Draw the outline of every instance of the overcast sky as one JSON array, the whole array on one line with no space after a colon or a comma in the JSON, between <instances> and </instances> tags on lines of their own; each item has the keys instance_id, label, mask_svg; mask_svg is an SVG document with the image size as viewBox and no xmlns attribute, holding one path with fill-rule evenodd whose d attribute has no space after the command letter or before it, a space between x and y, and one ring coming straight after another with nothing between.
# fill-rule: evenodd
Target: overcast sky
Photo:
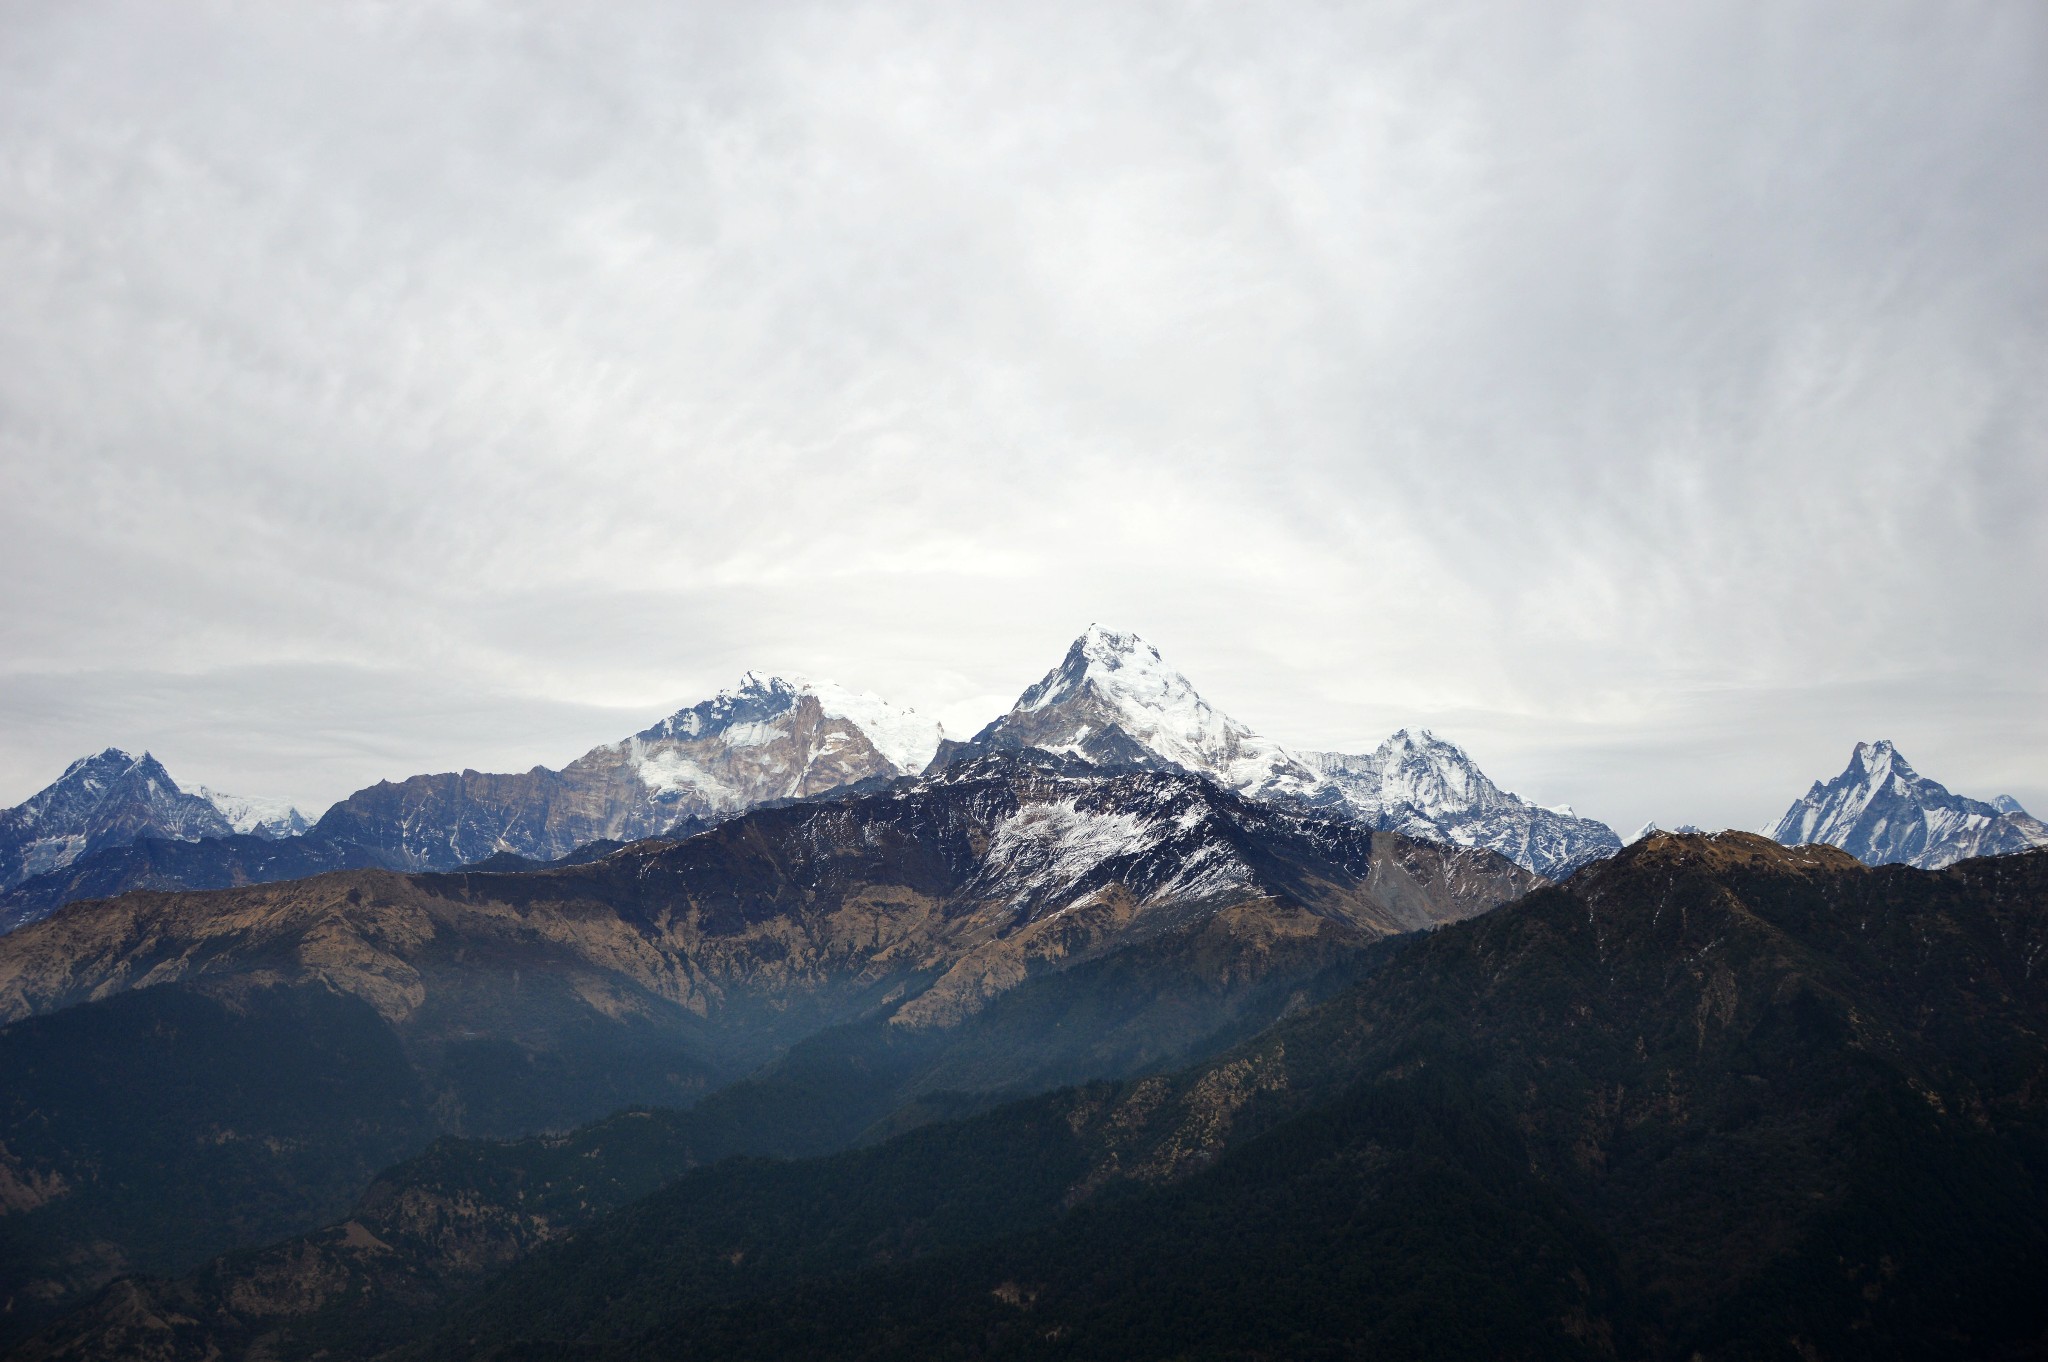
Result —
<instances>
[{"instance_id":1,"label":"overcast sky","mask_svg":"<svg viewBox=\"0 0 2048 1362\"><path fill-rule=\"evenodd\" d=\"M0 802L13 803L102 745L153 750L181 781L323 805L365 782L427 770L556 765L760 668L821 675L916 706L962 736L1007 706L1091 620L1143 633L1219 707L1289 745L1367 750L1396 726L1426 725L1463 744L1501 784L1611 821L1757 825L1875 736L1960 792L2048 807L2048 15L2040 3L1380 4L318 4L0 1Z\"/></svg>"}]
</instances>

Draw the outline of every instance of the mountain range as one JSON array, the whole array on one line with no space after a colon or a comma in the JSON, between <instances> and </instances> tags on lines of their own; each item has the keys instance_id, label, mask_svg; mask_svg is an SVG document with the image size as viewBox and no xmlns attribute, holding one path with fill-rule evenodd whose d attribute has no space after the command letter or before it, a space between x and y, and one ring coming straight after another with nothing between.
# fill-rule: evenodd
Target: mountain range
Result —
<instances>
[{"instance_id":1,"label":"mountain range","mask_svg":"<svg viewBox=\"0 0 2048 1362\"><path fill-rule=\"evenodd\" d=\"M991 1103L898 1086L933 1059L889 1048L934 1033L885 1023L826 1033L689 1111L625 1112L568 1134L510 1142L452 1140L388 1169L326 1227L216 1259L180 1276L121 1281L18 1347L19 1359L402 1358L580 1359L1341 1357L1740 1360L2035 1356L2048 1325L2047 994L2033 962L2048 943L2048 852L1969 861L1939 874L1726 832L1649 836L1581 874L1487 913L1365 947L1340 985L1170 1066L1108 1066L1101 1079ZM1012 991L1053 1033L1160 968L1156 956L1135 975L1060 971Z\"/></svg>"},{"instance_id":2,"label":"mountain range","mask_svg":"<svg viewBox=\"0 0 2048 1362\"><path fill-rule=\"evenodd\" d=\"M114 749L72 767L57 783L3 817L0 840L18 823L40 851L19 858L20 871L0 883L0 930L34 920L66 902L142 889L223 888L349 868L448 869L503 853L545 863L599 840L623 842L695 826L766 803L914 773L928 763L941 738L938 726L871 696L830 684L748 674L739 685L625 739L593 749L559 771L538 766L525 774L443 773L374 784L333 805L314 824L281 803L183 794L153 757L137 764ZM145 765L156 803L91 801L85 781L109 782L99 768ZM129 810L109 831L99 805Z\"/></svg>"},{"instance_id":3,"label":"mountain range","mask_svg":"<svg viewBox=\"0 0 2048 1362\"><path fill-rule=\"evenodd\" d=\"M153 757L102 752L5 817L17 929L0 936L0 1354L27 1359L1018 1357L1498 1356L1705 1359L2025 1355L2048 1331L2037 1284L2048 1271L2048 1003L2034 964L2048 940L2048 838L2016 802L1962 800L1873 743L1763 836L1612 830L1499 790L1455 744L1405 730L1367 754L1289 750L1215 709L1143 639L1093 627L1004 714L960 742L909 712L828 684L760 676L554 771L428 775L360 790L319 818L177 786Z\"/></svg>"},{"instance_id":4,"label":"mountain range","mask_svg":"<svg viewBox=\"0 0 2048 1362\"><path fill-rule=\"evenodd\" d=\"M1370 754L1291 752L1210 706L1152 646L1137 636L1092 626L1075 641L1060 665L1024 693L1010 711L979 731L963 750L1037 748L1076 755L1095 762L1180 767L1255 798L1342 808L1372 826L1457 845L1488 847L1547 877L1556 878L1618 849L1621 842L1607 825L1536 805L1496 787L1462 749L1429 733L1397 732Z\"/></svg>"},{"instance_id":5,"label":"mountain range","mask_svg":"<svg viewBox=\"0 0 2048 1362\"><path fill-rule=\"evenodd\" d=\"M36 919L65 902L139 889L217 888L371 865L398 870L447 870L502 855L545 864L597 842L620 842L696 829L762 805L901 779L976 753L1037 748L1113 766L1189 771L1252 798L1347 812L1373 828L1497 852L1552 878L1619 847L1610 828L1501 792L1459 747L1428 734L1397 733L1372 754L1292 753L1214 709L1139 637L1090 627L1054 670L968 743L946 741L938 725L876 697L826 683L748 673L738 685L616 743L597 747L559 770L537 767L523 774L441 773L379 783L348 796L311 823L288 805L182 793L154 759L144 756L158 801L103 829L75 808L81 768L134 763L110 748L11 813L41 850L18 858L0 886L0 929Z\"/></svg>"},{"instance_id":6,"label":"mountain range","mask_svg":"<svg viewBox=\"0 0 2048 1362\"><path fill-rule=\"evenodd\" d=\"M157 761L111 749L73 764L57 782L0 817L0 932L40 917L66 902L142 889L216 888L284 880L336 869L447 870L488 861L501 870L542 865L642 838L691 832L762 805L895 781L978 754L1036 748L1111 767L1189 771L1256 800L1344 812L1370 827L1455 845L1489 848L1553 880L1615 852L1623 842L1607 825L1500 790L1461 748L1427 731L1399 730L1369 754L1287 749L1216 709L1139 636L1090 625L1053 669L967 742L954 741L915 712L831 683L747 673L738 685L620 741L595 748L559 770L537 766L524 774L438 773L363 788L312 820L288 803L181 790ZM1970 856L2048 845L2048 830L2007 795L1989 803L1962 798L1914 772L1887 742L1859 745L1841 777L1817 783L1765 832L1784 843L1829 842L1873 864L1897 861L1932 869Z\"/></svg>"},{"instance_id":7,"label":"mountain range","mask_svg":"<svg viewBox=\"0 0 2048 1362\"><path fill-rule=\"evenodd\" d=\"M233 1227L180 1200L140 1193L138 1184L211 1128L238 1162L201 1178L258 1189L275 1214L315 1215L334 1186L406 1132L513 1135L573 1125L634 1103L689 1104L827 1028L865 1021L893 1036L1010 1033L1011 1039L939 1083L1034 1086L1159 1062L1236 1026L1240 1004L1269 1020L1374 941L1474 915L1523 894L1542 880L1490 851L1425 844L1332 813L1253 802L1185 772L1103 768L1044 752L986 754L880 790L756 809L684 840L642 840L592 862L521 873L360 870L210 892L138 892L71 908L0 938L0 1021L44 1028L17 1042L9 1075L16 1116L0 1132L0 1194L11 1188L16 1216L0 1218L2 1317L24 1318L125 1271L189 1267L189 1247L231 1239ZM224 1127L218 1112L127 1154L137 1135L76 1069L77 1029L111 1028L86 1070L122 1069L121 1053L183 1034L220 1037L149 1061L150 1076L186 1094L249 1078L219 1056L252 1026L267 1044L311 1047L300 1068L330 1068L301 996L377 1063L357 1062L387 1096L319 1138L238 1087L218 1102L243 1114ZM1018 988L1090 965L1151 960L1121 999L1166 997L1129 1015L1100 1000L1068 1030L1000 1006Z\"/></svg>"}]
</instances>

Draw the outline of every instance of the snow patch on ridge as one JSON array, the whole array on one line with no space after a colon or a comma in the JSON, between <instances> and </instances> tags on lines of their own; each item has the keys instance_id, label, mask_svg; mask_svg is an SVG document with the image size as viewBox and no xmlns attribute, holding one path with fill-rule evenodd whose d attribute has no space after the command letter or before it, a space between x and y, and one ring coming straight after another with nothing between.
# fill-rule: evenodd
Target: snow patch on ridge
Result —
<instances>
[{"instance_id":1,"label":"snow patch on ridge","mask_svg":"<svg viewBox=\"0 0 2048 1362\"><path fill-rule=\"evenodd\" d=\"M1122 864L1110 873L1136 890L1145 882L1141 863L1172 841L1179 846L1171 878L1143 889L1144 903L1196 901L1251 885L1250 870L1219 840L1188 848L1178 844L1199 828L1210 812L1198 801L1180 812L1088 809L1071 798L1026 805L996 824L984 862L993 890L1020 906L1029 902L1066 901L1063 911L1090 897L1082 887L1114 862Z\"/></svg>"},{"instance_id":2,"label":"snow patch on ridge","mask_svg":"<svg viewBox=\"0 0 2048 1362\"><path fill-rule=\"evenodd\" d=\"M1022 896L1055 886L1075 883L1108 859L1140 854L1158 844L1161 829L1153 821L1132 812L1109 813L1080 809L1074 799L1028 805L1002 820L996 827L985 862L1001 882Z\"/></svg>"}]
</instances>

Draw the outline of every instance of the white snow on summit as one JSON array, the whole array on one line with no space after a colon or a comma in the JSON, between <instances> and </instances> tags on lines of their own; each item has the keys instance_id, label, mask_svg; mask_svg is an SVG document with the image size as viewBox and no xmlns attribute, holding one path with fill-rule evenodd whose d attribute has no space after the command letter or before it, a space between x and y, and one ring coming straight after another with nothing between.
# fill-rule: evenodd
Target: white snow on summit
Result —
<instances>
[{"instance_id":1,"label":"white snow on summit","mask_svg":"<svg viewBox=\"0 0 2048 1362\"><path fill-rule=\"evenodd\" d=\"M1857 742L1845 771L1827 783L1816 781L1765 834L1788 845L1822 842L1842 848L1867 864L1902 863L1933 870L1966 858L2048 847L2048 826L2021 811L1953 794L1946 787L1917 773L1888 739L1872 743Z\"/></svg>"},{"instance_id":2,"label":"white snow on summit","mask_svg":"<svg viewBox=\"0 0 2048 1362\"><path fill-rule=\"evenodd\" d=\"M1586 862L1614 853L1622 844L1607 825L1575 815L1569 808L1545 808L1496 786L1463 749L1427 730L1402 730L1388 737L1373 754L1311 753L1302 755L1312 761L1358 816L1374 825L1432 841L1487 847L1547 876L1558 879Z\"/></svg>"},{"instance_id":3,"label":"white snow on summit","mask_svg":"<svg viewBox=\"0 0 2048 1362\"><path fill-rule=\"evenodd\" d=\"M1544 809L1496 787L1460 748L1427 732L1398 731L1370 755L1291 751L1211 706L1153 646L1134 634L1091 625L1071 646L1062 664L1025 692L1009 712L980 731L973 742L982 747L1035 747L1100 763L1178 766L1254 798L1348 807L1365 822L1427 839L1493 849L1540 873L1555 877L1619 848L1620 842L1606 826L1564 810Z\"/></svg>"},{"instance_id":4,"label":"white snow on summit","mask_svg":"<svg viewBox=\"0 0 2048 1362\"><path fill-rule=\"evenodd\" d=\"M977 743L1030 746L1096 761L1127 759L1142 753L1157 761L1209 776L1226 787L1263 796L1305 794L1320 782L1314 771L1279 745L1212 707L1180 672L1164 661L1157 649L1136 635L1092 625L1074 642L1062 664L1025 692L1010 712L977 734Z\"/></svg>"},{"instance_id":5,"label":"white snow on summit","mask_svg":"<svg viewBox=\"0 0 2048 1362\"><path fill-rule=\"evenodd\" d=\"M941 725L871 693L856 691L830 681L813 681L800 676L763 675L748 670L736 687L721 690L711 699L680 711L635 737L650 745L664 740L720 737L728 747L758 746L772 741L783 733L785 716L804 698L815 699L826 718L842 720L859 730L870 746L902 774L913 774L929 763L944 735Z\"/></svg>"},{"instance_id":6,"label":"white snow on summit","mask_svg":"<svg viewBox=\"0 0 2048 1362\"><path fill-rule=\"evenodd\" d=\"M871 777L915 774L930 762L944 734L939 724L876 696L832 683L748 671L737 685L676 713L631 738L588 753L565 771L592 775L623 764L644 794L645 809L621 814L620 827L642 836L661 829L681 816L731 815L768 800L807 796Z\"/></svg>"},{"instance_id":7,"label":"white snow on summit","mask_svg":"<svg viewBox=\"0 0 2048 1362\"><path fill-rule=\"evenodd\" d=\"M1668 831L1653 820L1646 822L1625 840L1625 845L1633 845L1653 834ZM1695 825L1687 823L1670 830L1679 835L1693 835L1702 833L1702 829Z\"/></svg>"},{"instance_id":8,"label":"white snow on summit","mask_svg":"<svg viewBox=\"0 0 2048 1362\"><path fill-rule=\"evenodd\" d=\"M872 693L852 690L832 682L812 682L793 677L793 683L815 695L826 715L855 724L866 736L869 742L903 774L916 774L930 763L943 737L943 728L937 721L925 719L909 707L896 706Z\"/></svg>"}]
</instances>

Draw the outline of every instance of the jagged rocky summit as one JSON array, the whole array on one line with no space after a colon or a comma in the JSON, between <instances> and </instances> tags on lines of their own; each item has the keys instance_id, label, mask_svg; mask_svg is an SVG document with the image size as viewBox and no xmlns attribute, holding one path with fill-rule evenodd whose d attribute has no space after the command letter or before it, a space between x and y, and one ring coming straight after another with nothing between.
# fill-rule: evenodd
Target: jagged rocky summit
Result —
<instances>
[{"instance_id":1,"label":"jagged rocky summit","mask_svg":"<svg viewBox=\"0 0 2048 1362\"><path fill-rule=\"evenodd\" d=\"M182 841L229 834L235 829L210 799L183 791L149 752L138 758L112 747L72 763L57 780L19 805L0 813L0 888L10 887L30 877L63 868L96 851L151 836Z\"/></svg>"},{"instance_id":2,"label":"jagged rocky summit","mask_svg":"<svg viewBox=\"0 0 2048 1362\"><path fill-rule=\"evenodd\" d=\"M1370 754L1292 752L1215 709L1151 645L1135 634L1091 626L1072 645L1062 663L1020 697L1010 711L985 727L967 744L949 744L946 759L965 752L1035 747L1100 763L1187 769L1254 798L1341 807L1371 826L1423 839L1491 849L1552 879L1618 850L1622 842L1606 824L1532 803L1496 786L1461 748L1428 732L1398 731Z\"/></svg>"},{"instance_id":3,"label":"jagged rocky summit","mask_svg":"<svg viewBox=\"0 0 2048 1362\"><path fill-rule=\"evenodd\" d=\"M739 684L621 741L593 749L558 771L538 766L521 774L442 773L380 783L352 795L326 811L313 834L366 847L393 869L447 869L500 853L553 861L596 839L628 841L662 834L689 820L712 821L776 800L808 797L845 786L917 773L930 761L942 738L941 727L910 710L832 683L746 673Z\"/></svg>"},{"instance_id":4,"label":"jagged rocky summit","mask_svg":"<svg viewBox=\"0 0 2048 1362\"><path fill-rule=\"evenodd\" d=\"M1856 744L1845 771L1827 783L1817 781L1764 833L1787 846L1821 842L1841 848L1867 864L1904 864L1935 870L1964 859L2048 847L2048 826L2030 815L2009 794L1989 803L1956 795L1941 784L1917 773L1889 740Z\"/></svg>"}]
</instances>

